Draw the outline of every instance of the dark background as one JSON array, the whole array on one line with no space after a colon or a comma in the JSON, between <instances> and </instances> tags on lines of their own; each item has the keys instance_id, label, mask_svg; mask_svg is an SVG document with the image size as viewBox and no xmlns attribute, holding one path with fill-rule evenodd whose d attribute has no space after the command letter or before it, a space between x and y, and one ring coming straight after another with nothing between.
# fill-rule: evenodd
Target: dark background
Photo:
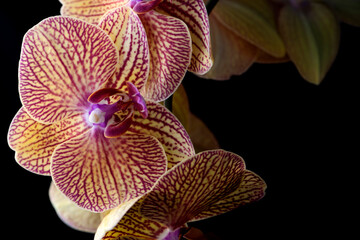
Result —
<instances>
[{"instance_id":1,"label":"dark background","mask_svg":"<svg viewBox=\"0 0 360 240\"><path fill-rule=\"evenodd\" d=\"M357 227L358 216L355 206L358 202L359 120L359 79L360 29L342 24L341 42L337 58L322 84L318 87L308 83L300 77L292 63L266 65L257 63L241 76L222 82L197 78L191 74L187 74L184 84L188 92L192 111L205 122L215 135L223 149L237 153L245 159L248 168L261 176L267 183L268 187L266 195L261 201L242 207L229 213L193 224L206 232L210 231L225 239L258 239L262 237L271 237L283 239L338 236L343 239ZM12 118L21 106L18 93L17 71L22 39L27 30L45 18L54 15L59 15L60 3L56 0L40 1L14 1L2 3L0 7L1 29L0 45L1 69L1 136L1 202L3 223L1 232L15 238L46 239L92 239L93 235L73 230L59 220L48 199L49 177L38 176L23 169L14 161L14 152L8 148L6 140L7 130Z\"/></svg>"}]
</instances>

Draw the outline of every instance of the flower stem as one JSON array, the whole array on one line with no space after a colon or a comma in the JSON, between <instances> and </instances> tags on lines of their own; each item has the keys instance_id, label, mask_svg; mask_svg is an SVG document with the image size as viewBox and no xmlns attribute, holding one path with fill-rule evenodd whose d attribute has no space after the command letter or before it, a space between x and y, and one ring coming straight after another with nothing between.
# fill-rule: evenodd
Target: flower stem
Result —
<instances>
[{"instance_id":1,"label":"flower stem","mask_svg":"<svg viewBox=\"0 0 360 240\"><path fill-rule=\"evenodd\" d=\"M214 8L218 2L220 0L209 0L206 5L206 8L207 10L209 16L211 12Z\"/></svg>"}]
</instances>

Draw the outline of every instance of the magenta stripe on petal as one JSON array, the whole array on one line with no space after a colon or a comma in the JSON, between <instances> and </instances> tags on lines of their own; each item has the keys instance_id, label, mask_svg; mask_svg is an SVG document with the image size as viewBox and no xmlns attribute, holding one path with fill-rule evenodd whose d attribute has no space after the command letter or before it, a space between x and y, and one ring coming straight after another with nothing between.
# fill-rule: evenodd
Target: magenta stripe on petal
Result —
<instances>
[{"instance_id":1,"label":"magenta stripe on petal","mask_svg":"<svg viewBox=\"0 0 360 240\"><path fill-rule=\"evenodd\" d=\"M213 150L200 153L180 163L167 172L158 182L151 192L145 198L140 211L143 216L161 223L174 230L182 226L202 212L207 210L214 204L236 190L241 181L242 173L245 169L245 165L241 157L235 154L221 150Z\"/></svg>"},{"instance_id":2,"label":"magenta stripe on petal","mask_svg":"<svg viewBox=\"0 0 360 240\"><path fill-rule=\"evenodd\" d=\"M198 74L204 74L210 69L212 65L210 41L210 36L209 21L208 16L205 5L203 0L190 0L186 1L180 0L164 0L158 7L159 11L164 11L170 15L178 18L185 22L190 31L192 40L192 56L191 63L188 70Z\"/></svg>"},{"instance_id":3,"label":"magenta stripe on petal","mask_svg":"<svg viewBox=\"0 0 360 240\"><path fill-rule=\"evenodd\" d=\"M137 14L132 11L129 7L126 6L120 7L108 12L100 21L99 25L110 37L113 41L119 53L120 60L117 66L114 74L106 86L106 87L124 90L126 89L126 82L131 82L140 90L144 87L149 73L149 52L146 34L140 19Z\"/></svg>"},{"instance_id":4,"label":"magenta stripe on petal","mask_svg":"<svg viewBox=\"0 0 360 240\"><path fill-rule=\"evenodd\" d=\"M157 180L166 170L166 156L161 145L154 137L142 135L123 135L118 138L105 138L102 130L94 128L91 132L72 139L58 146L54 152L51 167L51 171L54 183L57 185L58 189L79 206L88 210L96 212L101 212L113 208L126 201L141 196L149 191Z\"/></svg>"},{"instance_id":5,"label":"magenta stripe on petal","mask_svg":"<svg viewBox=\"0 0 360 240\"><path fill-rule=\"evenodd\" d=\"M19 75L19 87L21 100L29 115L36 120L42 123L48 124L56 122L67 117L71 116L80 111L87 105L87 97L100 86L105 83L115 70L118 59L117 51L112 41L100 28L77 19L61 17L52 17L44 20L27 32L24 38L20 60Z\"/></svg>"},{"instance_id":6,"label":"magenta stripe on petal","mask_svg":"<svg viewBox=\"0 0 360 240\"><path fill-rule=\"evenodd\" d=\"M150 61L150 74L146 86L142 91L144 98L150 100L158 102L165 100L174 93L184 77L190 63L191 57L191 39L189 31L185 23L179 19L159 13L155 11L151 11L145 14L140 15L143 25L146 30L149 46L151 56Z\"/></svg>"},{"instance_id":7,"label":"magenta stripe on petal","mask_svg":"<svg viewBox=\"0 0 360 240\"><path fill-rule=\"evenodd\" d=\"M129 131L136 133L151 135L158 139L162 144L166 153L168 160L168 168L171 168L179 162L184 160L194 155L195 151L193 145L189 136L185 129L176 117L169 111L163 106L157 103L153 102L147 101L148 116L147 119L143 119L143 118L140 114L135 112L132 125L130 126Z\"/></svg>"},{"instance_id":8,"label":"magenta stripe on petal","mask_svg":"<svg viewBox=\"0 0 360 240\"><path fill-rule=\"evenodd\" d=\"M27 113L24 108L21 108L14 118L10 126L8 134L8 142L10 147L16 152L15 159L24 168L32 172L43 175L50 175L50 167L51 157L57 145L62 143L89 130L90 128L84 119L82 114L78 115L72 117L53 124L42 124L32 119Z\"/></svg>"}]
</instances>

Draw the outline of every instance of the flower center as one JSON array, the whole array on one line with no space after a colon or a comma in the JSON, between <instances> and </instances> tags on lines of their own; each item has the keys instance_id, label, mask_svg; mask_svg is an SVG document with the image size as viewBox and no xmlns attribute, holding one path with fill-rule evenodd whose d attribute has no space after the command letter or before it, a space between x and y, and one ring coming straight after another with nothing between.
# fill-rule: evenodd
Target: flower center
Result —
<instances>
[{"instance_id":1,"label":"flower center","mask_svg":"<svg viewBox=\"0 0 360 240\"><path fill-rule=\"evenodd\" d=\"M130 3L130 7L138 14L143 14L153 9L160 4L163 0L131 0Z\"/></svg>"},{"instance_id":2,"label":"flower center","mask_svg":"<svg viewBox=\"0 0 360 240\"><path fill-rule=\"evenodd\" d=\"M108 88L100 89L89 96L88 101L92 103L91 108L88 114L88 121L94 125L104 128L104 136L110 138L117 137L125 133L131 125L133 117L134 111L138 111L143 118L147 118L148 114L145 101L137 89L132 83L128 82L127 85L128 89L128 93L116 89Z\"/></svg>"}]
</instances>

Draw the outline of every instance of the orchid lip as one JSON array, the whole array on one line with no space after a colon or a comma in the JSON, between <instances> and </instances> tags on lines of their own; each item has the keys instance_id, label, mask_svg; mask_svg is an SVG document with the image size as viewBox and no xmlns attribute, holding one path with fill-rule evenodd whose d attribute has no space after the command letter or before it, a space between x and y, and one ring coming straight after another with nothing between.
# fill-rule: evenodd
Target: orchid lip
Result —
<instances>
[{"instance_id":1,"label":"orchid lip","mask_svg":"<svg viewBox=\"0 0 360 240\"><path fill-rule=\"evenodd\" d=\"M90 110L88 113L88 120L90 124L103 128L105 137L112 138L117 137L123 134L128 130L132 123L133 114L135 110L138 111L143 118L147 118L148 112L145 101L134 84L127 82L128 94L117 89L107 88L100 89L89 96L88 100L91 104ZM118 99L115 103L109 104L112 96Z\"/></svg>"}]
</instances>

